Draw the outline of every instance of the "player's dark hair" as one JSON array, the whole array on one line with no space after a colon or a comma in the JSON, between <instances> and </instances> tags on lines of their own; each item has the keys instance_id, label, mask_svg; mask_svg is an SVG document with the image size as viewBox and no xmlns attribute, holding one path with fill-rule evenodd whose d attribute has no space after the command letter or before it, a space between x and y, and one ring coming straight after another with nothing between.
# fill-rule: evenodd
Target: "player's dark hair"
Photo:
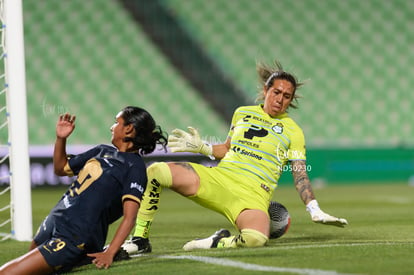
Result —
<instances>
[{"instance_id":1,"label":"player's dark hair","mask_svg":"<svg viewBox=\"0 0 414 275\"><path fill-rule=\"evenodd\" d=\"M293 108L297 108L297 105L293 101L297 102L298 97L300 96L296 95L296 90L304 84L304 83L298 81L295 75L292 74L283 70L281 63L275 59L273 67L263 63L258 62L257 66L257 70L259 77L260 84L258 95L255 101L264 100L263 89L267 90L274 85L273 84L276 79L281 79L289 81L293 86L294 90L293 91L293 97L292 101L289 106Z\"/></svg>"},{"instance_id":2,"label":"player's dark hair","mask_svg":"<svg viewBox=\"0 0 414 275\"><path fill-rule=\"evenodd\" d=\"M133 142L133 150L137 150L140 155L143 155L151 153L155 150L157 144L161 144L166 152L167 139L167 135L164 133L159 125L157 125L150 113L140 107L128 106L124 108L123 107L121 116L124 120L126 125L132 124L134 127L136 133L135 137L127 137L123 140L127 142L129 141Z\"/></svg>"}]
</instances>

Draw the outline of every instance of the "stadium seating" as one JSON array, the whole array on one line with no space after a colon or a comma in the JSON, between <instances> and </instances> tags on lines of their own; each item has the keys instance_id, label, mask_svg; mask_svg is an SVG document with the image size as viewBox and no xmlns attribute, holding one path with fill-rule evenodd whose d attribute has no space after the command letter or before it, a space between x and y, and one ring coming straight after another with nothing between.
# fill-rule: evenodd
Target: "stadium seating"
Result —
<instances>
[{"instance_id":1,"label":"stadium seating","mask_svg":"<svg viewBox=\"0 0 414 275\"><path fill-rule=\"evenodd\" d=\"M414 41L412 12L414 8L414 1L323 1L223 0L203 1L166 0L161 2L172 11L187 29L216 61L244 90L253 103L257 89L256 61L270 62L276 58L307 83L299 92L301 96L299 109L290 111L305 131L308 147L340 147L413 146L414 125L411 113L414 108L414 94L409 91L414 85L413 71L414 53L411 47ZM228 124L211 109L174 69L116 1L24 1L24 12L28 99L31 144L49 144L53 142L54 124L59 111L75 112L78 117L78 128L70 142L92 144L108 141L108 129L118 109L127 104L139 105L147 108L166 130L189 125L197 125L205 136L225 138Z\"/></svg>"},{"instance_id":2,"label":"stadium seating","mask_svg":"<svg viewBox=\"0 0 414 275\"><path fill-rule=\"evenodd\" d=\"M39 144L51 144L54 140L54 126L58 113L69 111L76 114L78 118L78 127L71 139L71 144L84 144L107 143L109 139L109 130L119 109L127 105L141 106L151 112L156 120L164 129L169 131L177 127L183 128L192 125L198 127L204 135L225 138L228 126L201 98L172 67L160 52L155 49L137 25L133 23L126 12L115 1L32 1L24 2L27 81L30 144L34 145Z\"/></svg>"},{"instance_id":3,"label":"stadium seating","mask_svg":"<svg viewBox=\"0 0 414 275\"><path fill-rule=\"evenodd\" d=\"M249 97L253 98L257 85L257 77L255 71L256 61L264 61L268 63L277 58L283 63L286 69L295 72L299 78L307 83L299 92L303 97L300 101L300 109L290 112L304 128L308 144L313 147L329 147L400 146L413 145L414 124L410 115L405 115L414 109L414 94L408 92L414 83L412 76L413 70L414 53L411 48L414 38L412 33L413 21L410 15L414 9L414 1L315 1L264 0L210 1L196 0L190 1L168 0L164 1L215 59L242 85Z\"/></svg>"}]
</instances>

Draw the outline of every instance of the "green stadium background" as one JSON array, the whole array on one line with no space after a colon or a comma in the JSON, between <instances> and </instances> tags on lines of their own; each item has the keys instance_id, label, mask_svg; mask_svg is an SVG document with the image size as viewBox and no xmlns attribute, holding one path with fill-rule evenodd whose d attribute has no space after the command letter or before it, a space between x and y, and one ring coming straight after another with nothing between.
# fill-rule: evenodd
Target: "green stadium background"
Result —
<instances>
[{"instance_id":1,"label":"green stadium background","mask_svg":"<svg viewBox=\"0 0 414 275\"><path fill-rule=\"evenodd\" d=\"M139 105L150 111L161 126L167 131L192 125L199 129L204 139L214 142L224 141L235 106L254 103L258 86L256 63L260 61L269 63L278 58L286 70L294 72L306 85L300 89L299 109L290 111L291 116L304 128L308 151L308 162L312 167L310 174L313 180L327 183L348 182L408 181L414 174L414 94L411 90L414 86L414 1L352 0L343 1L327 0L209 0L150 0L146 1L116 0L38 0L24 2L24 20L29 134L30 146L48 146L54 144L54 127L58 113L69 112L77 115L77 129L68 142L72 145L89 145L110 142L109 128L113 123L115 114L125 105ZM290 182L289 175L284 175L281 182Z\"/></svg>"}]
</instances>

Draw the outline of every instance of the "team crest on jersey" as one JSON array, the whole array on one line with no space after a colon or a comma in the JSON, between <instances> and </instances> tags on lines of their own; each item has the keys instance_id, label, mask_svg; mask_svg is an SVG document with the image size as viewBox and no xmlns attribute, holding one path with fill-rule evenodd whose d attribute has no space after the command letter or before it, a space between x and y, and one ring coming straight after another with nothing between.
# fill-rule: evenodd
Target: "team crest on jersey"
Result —
<instances>
[{"instance_id":1,"label":"team crest on jersey","mask_svg":"<svg viewBox=\"0 0 414 275\"><path fill-rule=\"evenodd\" d=\"M282 134L283 132L283 124L281 123L277 123L276 125L272 127L272 130L278 134Z\"/></svg>"}]
</instances>

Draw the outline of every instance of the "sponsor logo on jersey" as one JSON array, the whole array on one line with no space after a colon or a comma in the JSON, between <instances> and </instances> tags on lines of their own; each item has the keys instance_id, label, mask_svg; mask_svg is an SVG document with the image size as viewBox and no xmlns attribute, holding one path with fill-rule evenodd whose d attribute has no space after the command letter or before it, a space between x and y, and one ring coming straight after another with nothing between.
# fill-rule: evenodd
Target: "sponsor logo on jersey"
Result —
<instances>
[{"instance_id":1,"label":"sponsor logo on jersey","mask_svg":"<svg viewBox=\"0 0 414 275\"><path fill-rule=\"evenodd\" d=\"M270 192L270 188L264 184L262 182L261 187L261 188L268 192Z\"/></svg>"},{"instance_id":2,"label":"sponsor logo on jersey","mask_svg":"<svg viewBox=\"0 0 414 275\"><path fill-rule=\"evenodd\" d=\"M238 142L238 143L249 146L256 148L259 148L260 147L259 144L255 143L251 141L243 140L240 139L236 141Z\"/></svg>"},{"instance_id":3,"label":"sponsor logo on jersey","mask_svg":"<svg viewBox=\"0 0 414 275\"><path fill-rule=\"evenodd\" d=\"M69 201L67 196L65 195L63 199L64 206L67 208L69 208L71 205Z\"/></svg>"},{"instance_id":4,"label":"sponsor logo on jersey","mask_svg":"<svg viewBox=\"0 0 414 275\"><path fill-rule=\"evenodd\" d=\"M130 188L133 189L134 189L134 188L138 190L142 193L144 192L144 188L136 182L131 182Z\"/></svg>"},{"instance_id":5,"label":"sponsor logo on jersey","mask_svg":"<svg viewBox=\"0 0 414 275\"><path fill-rule=\"evenodd\" d=\"M253 152L239 147L237 146L235 146L231 149L236 153L237 153L248 156L254 158L259 159L257 160L262 160L262 156L260 156Z\"/></svg>"},{"instance_id":6,"label":"sponsor logo on jersey","mask_svg":"<svg viewBox=\"0 0 414 275\"><path fill-rule=\"evenodd\" d=\"M161 184L155 178L150 181L150 185L147 186L147 193L148 193L148 190L152 190L149 193L149 195L147 194L146 195L149 199L148 204L149 202L150 207L145 210L157 210L160 196L161 188L160 190Z\"/></svg>"},{"instance_id":7,"label":"sponsor logo on jersey","mask_svg":"<svg viewBox=\"0 0 414 275\"><path fill-rule=\"evenodd\" d=\"M243 119L244 122L248 122L250 118L251 119L252 119L270 126L271 122L261 117L256 116L246 115Z\"/></svg>"}]
</instances>

